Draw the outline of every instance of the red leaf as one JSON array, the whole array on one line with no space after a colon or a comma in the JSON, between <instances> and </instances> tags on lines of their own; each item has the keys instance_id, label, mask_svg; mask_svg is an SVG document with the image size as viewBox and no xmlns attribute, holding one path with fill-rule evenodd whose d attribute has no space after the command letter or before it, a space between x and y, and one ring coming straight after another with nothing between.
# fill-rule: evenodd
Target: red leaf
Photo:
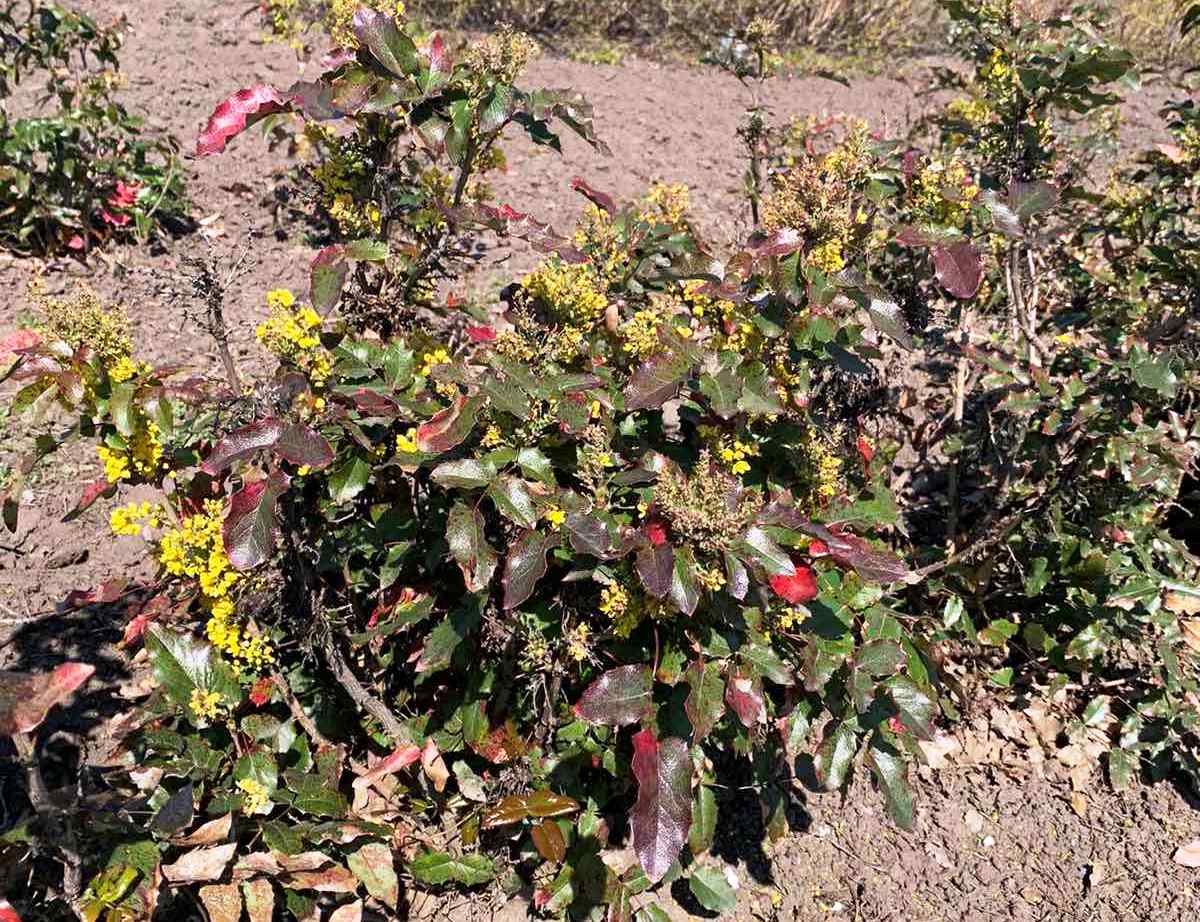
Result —
<instances>
[{"instance_id":1,"label":"red leaf","mask_svg":"<svg viewBox=\"0 0 1200 922\"><path fill-rule=\"evenodd\" d=\"M270 701L272 694L273 684L273 680L268 677L260 679L253 685L249 694L250 701L257 707L261 707Z\"/></svg>"},{"instance_id":2,"label":"red leaf","mask_svg":"<svg viewBox=\"0 0 1200 922\"><path fill-rule=\"evenodd\" d=\"M120 598L128 585L128 580L124 578L116 578L106 581L99 586L88 590L74 590L68 594L63 604L66 608L75 609L95 604L110 604Z\"/></svg>"},{"instance_id":3,"label":"red leaf","mask_svg":"<svg viewBox=\"0 0 1200 922\"><path fill-rule=\"evenodd\" d=\"M770 578L770 585L775 594L794 604L802 604L812 600L819 594L815 574L811 568L803 565L796 565L794 575L775 575Z\"/></svg>"},{"instance_id":4,"label":"red leaf","mask_svg":"<svg viewBox=\"0 0 1200 922\"><path fill-rule=\"evenodd\" d=\"M398 748L391 754L377 763L353 781L353 787L362 788L370 785L404 768L421 761L422 757L422 748L414 744L406 744Z\"/></svg>"},{"instance_id":5,"label":"red leaf","mask_svg":"<svg viewBox=\"0 0 1200 922\"><path fill-rule=\"evenodd\" d=\"M667 525L661 520L652 520L646 522L643 528L643 532L653 545L657 547L666 544L669 538Z\"/></svg>"},{"instance_id":6,"label":"red leaf","mask_svg":"<svg viewBox=\"0 0 1200 922\"><path fill-rule=\"evenodd\" d=\"M692 799L691 788L692 766L687 745L680 739L671 738L660 742L648 728L633 736L632 772L638 783L638 796L631 818L633 845L643 870L652 883L658 882L667 874L686 842L692 819Z\"/></svg>"},{"instance_id":7,"label":"red leaf","mask_svg":"<svg viewBox=\"0 0 1200 922\"><path fill-rule=\"evenodd\" d=\"M621 726L638 722L646 715L652 704L653 677L650 668L644 665L631 665L610 669L594 681L584 692L574 709L576 716L591 722L612 726Z\"/></svg>"},{"instance_id":8,"label":"red leaf","mask_svg":"<svg viewBox=\"0 0 1200 922\"><path fill-rule=\"evenodd\" d=\"M650 544L642 547L638 550L635 559L635 566L642 583L648 592L657 598L664 598L670 593L674 571L674 549L668 544L656 545Z\"/></svg>"},{"instance_id":9,"label":"red leaf","mask_svg":"<svg viewBox=\"0 0 1200 922\"><path fill-rule=\"evenodd\" d=\"M595 189L579 176L572 179L571 189L581 194L599 208L611 215L616 213L617 209L614 199L609 195Z\"/></svg>"},{"instance_id":10,"label":"red leaf","mask_svg":"<svg viewBox=\"0 0 1200 922\"><path fill-rule=\"evenodd\" d=\"M971 243L963 241L946 246L937 246L933 248L932 253L936 275L940 283L952 294L959 298L966 299L974 297L981 285L983 277L982 259L979 252Z\"/></svg>"},{"instance_id":11,"label":"red leaf","mask_svg":"<svg viewBox=\"0 0 1200 922\"><path fill-rule=\"evenodd\" d=\"M284 425L280 419L273 417L268 417L243 426L224 436L214 447L202 464L202 470L210 476L215 477L234 463L249 457L259 450L273 448L278 441L283 431Z\"/></svg>"},{"instance_id":12,"label":"red leaf","mask_svg":"<svg viewBox=\"0 0 1200 922\"><path fill-rule=\"evenodd\" d=\"M250 483L232 497L229 512L222 529L224 545L231 564L235 569L246 571L264 563L273 553L275 548L275 507L278 499L290 486L290 478L280 471L274 471L266 479Z\"/></svg>"},{"instance_id":13,"label":"red leaf","mask_svg":"<svg viewBox=\"0 0 1200 922\"><path fill-rule=\"evenodd\" d=\"M256 122L269 115L286 110L290 107L276 88L266 84L259 84L238 91L219 104L213 112L204 131L197 137L196 156L203 157L222 152L228 141Z\"/></svg>"},{"instance_id":14,"label":"red leaf","mask_svg":"<svg viewBox=\"0 0 1200 922\"><path fill-rule=\"evenodd\" d=\"M8 901L0 899L0 922L21 922L20 918L12 908Z\"/></svg>"},{"instance_id":15,"label":"red leaf","mask_svg":"<svg viewBox=\"0 0 1200 922\"><path fill-rule=\"evenodd\" d=\"M114 494L117 488L117 484L110 484L106 478L102 477L85 487L81 496L74 507L68 512L62 521L71 522L103 496L110 496Z\"/></svg>"},{"instance_id":16,"label":"red leaf","mask_svg":"<svg viewBox=\"0 0 1200 922\"><path fill-rule=\"evenodd\" d=\"M827 543L817 539L813 539L808 546L808 553L811 557L816 558L827 556L831 553Z\"/></svg>"},{"instance_id":17,"label":"red leaf","mask_svg":"<svg viewBox=\"0 0 1200 922\"><path fill-rule=\"evenodd\" d=\"M452 406L440 412L427 422L418 427L416 439L418 450L424 453L442 453L450 450L463 442L473 429L476 421L476 414L481 402L479 399L460 395Z\"/></svg>"},{"instance_id":18,"label":"red leaf","mask_svg":"<svg viewBox=\"0 0 1200 922\"><path fill-rule=\"evenodd\" d=\"M467 335L472 341L477 343L492 342L496 340L497 334L494 328L487 326L467 326L466 331Z\"/></svg>"},{"instance_id":19,"label":"red leaf","mask_svg":"<svg viewBox=\"0 0 1200 922\"><path fill-rule=\"evenodd\" d=\"M84 663L69 662L58 666L52 673L36 674L0 672L0 736L11 736L32 731L40 725L51 708L64 701L94 674L95 667Z\"/></svg>"},{"instance_id":20,"label":"red leaf","mask_svg":"<svg viewBox=\"0 0 1200 922\"><path fill-rule=\"evenodd\" d=\"M747 676L735 675L730 677L726 687L726 702L738 716L744 726L751 729L761 722L765 722L766 718L765 703L762 695L761 684Z\"/></svg>"}]
</instances>

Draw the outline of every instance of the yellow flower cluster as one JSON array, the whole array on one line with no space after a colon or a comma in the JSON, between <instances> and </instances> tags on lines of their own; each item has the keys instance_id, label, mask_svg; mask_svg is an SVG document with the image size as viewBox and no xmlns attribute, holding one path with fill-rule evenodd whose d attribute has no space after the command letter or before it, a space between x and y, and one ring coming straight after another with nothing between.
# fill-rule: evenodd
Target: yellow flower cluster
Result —
<instances>
[{"instance_id":1,"label":"yellow flower cluster","mask_svg":"<svg viewBox=\"0 0 1200 922\"><path fill-rule=\"evenodd\" d=\"M623 241L621 229L614 223L611 214L590 202L585 208L573 233L573 243L589 256L595 275L611 284L619 281L627 273L629 265L629 253L626 245Z\"/></svg>"},{"instance_id":2,"label":"yellow flower cluster","mask_svg":"<svg viewBox=\"0 0 1200 922\"><path fill-rule=\"evenodd\" d=\"M382 227L382 212L375 203L358 203L350 193L343 193L334 197L328 207L329 216L338 226L342 233L348 236L378 236Z\"/></svg>"},{"instance_id":3,"label":"yellow flower cluster","mask_svg":"<svg viewBox=\"0 0 1200 922\"><path fill-rule=\"evenodd\" d=\"M130 356L123 356L106 369L111 382L120 383L130 380L136 375L149 373L152 366L148 363L134 361Z\"/></svg>"},{"instance_id":4,"label":"yellow flower cluster","mask_svg":"<svg viewBox=\"0 0 1200 922\"><path fill-rule=\"evenodd\" d=\"M619 328L619 333L622 349L639 360L644 360L659 352L662 348L659 330L664 318L661 310L651 307L639 310Z\"/></svg>"},{"instance_id":5,"label":"yellow flower cluster","mask_svg":"<svg viewBox=\"0 0 1200 922\"><path fill-rule=\"evenodd\" d=\"M256 327L256 336L267 349L280 358L292 363L305 372L313 384L319 387L325 384L332 369L330 357L320 345L319 332L323 326L323 319L308 305L293 311L295 300L290 291L278 289L268 293L267 302L271 311L270 316Z\"/></svg>"},{"instance_id":6,"label":"yellow flower cluster","mask_svg":"<svg viewBox=\"0 0 1200 922\"><path fill-rule=\"evenodd\" d=\"M820 437L814 429L809 430L803 442L797 447L801 462L800 466L808 486L807 504L813 511L843 492L842 459L832 450L831 445L837 444L841 437L840 426L835 428L827 440Z\"/></svg>"},{"instance_id":7,"label":"yellow flower cluster","mask_svg":"<svg viewBox=\"0 0 1200 922\"><path fill-rule=\"evenodd\" d=\"M962 161L955 159L947 163L940 160L932 160L914 178L912 184L913 207L924 214L928 219L937 223L961 228L965 224L973 202L977 199L980 193L979 187L974 183L967 167Z\"/></svg>"},{"instance_id":8,"label":"yellow flower cluster","mask_svg":"<svg viewBox=\"0 0 1200 922\"><path fill-rule=\"evenodd\" d=\"M335 46L356 49L360 46L353 27L354 14L361 8L365 7L388 14L398 21L404 17L406 10L405 3L400 0L329 0L324 23Z\"/></svg>"},{"instance_id":9,"label":"yellow flower cluster","mask_svg":"<svg viewBox=\"0 0 1200 922\"><path fill-rule=\"evenodd\" d=\"M153 479L160 467L163 453L159 427L139 412L135 420L136 429L126 448L111 448L105 445L97 445L97 455L104 466L106 478L111 485L132 478L135 473L148 480Z\"/></svg>"},{"instance_id":10,"label":"yellow flower cluster","mask_svg":"<svg viewBox=\"0 0 1200 922\"><path fill-rule=\"evenodd\" d=\"M846 262L843 250L844 240L840 237L832 237L825 240L804 256L806 264L814 266L827 275L835 274L845 268Z\"/></svg>"},{"instance_id":11,"label":"yellow flower cluster","mask_svg":"<svg viewBox=\"0 0 1200 922\"><path fill-rule=\"evenodd\" d=\"M720 567L706 568L699 565L695 571L695 575L698 582L706 589L712 592L720 591L726 584L726 578Z\"/></svg>"},{"instance_id":12,"label":"yellow flower cluster","mask_svg":"<svg viewBox=\"0 0 1200 922\"><path fill-rule=\"evenodd\" d=\"M251 778L244 778L237 781L237 788L243 792L241 809L244 814L251 815L263 812L269 803L269 796L267 788L260 782Z\"/></svg>"},{"instance_id":13,"label":"yellow flower cluster","mask_svg":"<svg viewBox=\"0 0 1200 922\"><path fill-rule=\"evenodd\" d=\"M417 453L419 450L417 443L417 428L411 427L403 434L398 434L396 438L396 447L399 452L404 453Z\"/></svg>"},{"instance_id":14,"label":"yellow flower cluster","mask_svg":"<svg viewBox=\"0 0 1200 922\"><path fill-rule=\"evenodd\" d=\"M129 358L132 352L132 343L129 332L129 317L121 307L106 307L95 293L85 285L79 285L69 297L53 298L46 295L42 279L35 278L29 285L29 291L44 319L44 323L35 329L47 338L61 340L73 348L87 346L109 367Z\"/></svg>"},{"instance_id":15,"label":"yellow flower cluster","mask_svg":"<svg viewBox=\"0 0 1200 922\"><path fill-rule=\"evenodd\" d=\"M590 629L587 624L580 623L569 630L564 637L568 657L576 662L582 662L590 658Z\"/></svg>"},{"instance_id":16,"label":"yellow flower cluster","mask_svg":"<svg viewBox=\"0 0 1200 922\"><path fill-rule=\"evenodd\" d=\"M655 182L643 198L639 218L647 223L664 223L679 231L687 229L687 213L691 206L689 187L684 183L670 184Z\"/></svg>"},{"instance_id":17,"label":"yellow flower cluster","mask_svg":"<svg viewBox=\"0 0 1200 922\"><path fill-rule=\"evenodd\" d=\"M946 112L949 117L960 120L973 127L981 126L990 120L992 113L992 109L985 100L968 97L961 97L952 101L947 105Z\"/></svg>"},{"instance_id":18,"label":"yellow flower cluster","mask_svg":"<svg viewBox=\"0 0 1200 922\"><path fill-rule=\"evenodd\" d=\"M193 714L198 721L207 722L216 719L219 715L222 703L221 695L216 692L206 692L196 688L192 691L189 701L189 706Z\"/></svg>"},{"instance_id":19,"label":"yellow flower cluster","mask_svg":"<svg viewBox=\"0 0 1200 922\"><path fill-rule=\"evenodd\" d=\"M490 449L498 447L504 442L503 436L498 426L491 424L486 429L484 434L481 439L481 446Z\"/></svg>"},{"instance_id":20,"label":"yellow flower cluster","mask_svg":"<svg viewBox=\"0 0 1200 922\"><path fill-rule=\"evenodd\" d=\"M628 591L618 583L612 583L601 589L599 611L611 620L614 633L619 637L628 637L640 621L640 614L632 603Z\"/></svg>"},{"instance_id":21,"label":"yellow flower cluster","mask_svg":"<svg viewBox=\"0 0 1200 922\"><path fill-rule=\"evenodd\" d=\"M719 456L729 467L730 471L736 476L749 472L751 468L747 458L757 456L759 452L757 446L735 439L727 441L720 449Z\"/></svg>"},{"instance_id":22,"label":"yellow flower cluster","mask_svg":"<svg viewBox=\"0 0 1200 922\"><path fill-rule=\"evenodd\" d=\"M423 377L429 377L434 367L445 364L449 364L451 360L450 355L446 349L441 347L437 347L433 351L424 353L423 364L419 374Z\"/></svg>"},{"instance_id":23,"label":"yellow flower cluster","mask_svg":"<svg viewBox=\"0 0 1200 922\"><path fill-rule=\"evenodd\" d=\"M558 531L564 523L566 518L566 513L556 505L550 505L546 509L542 516L549 522L552 529Z\"/></svg>"},{"instance_id":24,"label":"yellow flower cluster","mask_svg":"<svg viewBox=\"0 0 1200 922\"><path fill-rule=\"evenodd\" d=\"M110 514L110 527L113 534L120 536L137 536L141 534L144 528L156 528L162 524L162 512L160 507L147 501L139 503L131 503L125 506L114 508Z\"/></svg>"},{"instance_id":25,"label":"yellow flower cluster","mask_svg":"<svg viewBox=\"0 0 1200 922\"><path fill-rule=\"evenodd\" d=\"M589 328L602 319L608 306L608 300L590 266L586 264L570 264L554 257L523 278L522 285L530 297L543 303L557 317L568 324Z\"/></svg>"}]
</instances>

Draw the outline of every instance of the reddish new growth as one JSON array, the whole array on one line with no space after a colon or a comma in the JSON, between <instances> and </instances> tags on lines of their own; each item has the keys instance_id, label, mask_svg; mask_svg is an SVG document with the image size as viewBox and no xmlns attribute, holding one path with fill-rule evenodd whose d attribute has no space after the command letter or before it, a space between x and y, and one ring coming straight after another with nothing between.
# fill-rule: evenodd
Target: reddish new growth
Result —
<instances>
[{"instance_id":1,"label":"reddish new growth","mask_svg":"<svg viewBox=\"0 0 1200 922\"><path fill-rule=\"evenodd\" d=\"M772 576L770 580L770 586L776 594L790 603L797 604L809 602L817 596L818 590L815 573L810 567L803 565L796 565L794 575L780 575Z\"/></svg>"}]
</instances>

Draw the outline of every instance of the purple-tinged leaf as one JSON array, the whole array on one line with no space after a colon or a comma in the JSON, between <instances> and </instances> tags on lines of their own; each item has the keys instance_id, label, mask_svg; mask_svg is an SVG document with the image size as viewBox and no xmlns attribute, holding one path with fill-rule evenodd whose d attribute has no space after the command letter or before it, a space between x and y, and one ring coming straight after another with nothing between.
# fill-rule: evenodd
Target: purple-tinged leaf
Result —
<instances>
[{"instance_id":1,"label":"purple-tinged leaf","mask_svg":"<svg viewBox=\"0 0 1200 922\"><path fill-rule=\"evenodd\" d=\"M668 544L657 544L650 543L639 548L636 555L635 565L642 584L649 593L659 599L666 598L671 591L674 574L674 549Z\"/></svg>"},{"instance_id":2,"label":"purple-tinged leaf","mask_svg":"<svg viewBox=\"0 0 1200 922\"><path fill-rule=\"evenodd\" d=\"M670 597L676 607L682 614L689 616L694 614L699 604L700 594L696 573L696 563L690 548L685 547L675 554L672 570Z\"/></svg>"},{"instance_id":3,"label":"purple-tinged leaf","mask_svg":"<svg viewBox=\"0 0 1200 922\"><path fill-rule=\"evenodd\" d=\"M672 738L659 741L652 730L646 729L633 736L632 772L638 784L638 797L631 816L633 846L644 872L653 884L665 877L686 843L692 820L692 796L691 792L692 764L688 747L683 740Z\"/></svg>"},{"instance_id":4,"label":"purple-tinged leaf","mask_svg":"<svg viewBox=\"0 0 1200 922\"><path fill-rule=\"evenodd\" d=\"M397 27L393 19L386 14L362 7L354 14L353 28L361 44L380 65L397 77L416 76L421 72L421 63L417 49L411 38Z\"/></svg>"},{"instance_id":5,"label":"purple-tinged leaf","mask_svg":"<svg viewBox=\"0 0 1200 922\"><path fill-rule=\"evenodd\" d=\"M94 674L95 667L84 663L67 662L48 673L34 674L0 671L0 737L10 736L31 732L43 722L47 714L54 706L63 702Z\"/></svg>"},{"instance_id":6,"label":"purple-tinged leaf","mask_svg":"<svg viewBox=\"0 0 1200 922\"><path fill-rule=\"evenodd\" d=\"M250 570L266 561L274 553L276 532L275 509L278 499L290 487L290 478L281 471L273 471L267 478L248 484L231 498L230 508L222 529L225 549L233 568L242 571Z\"/></svg>"},{"instance_id":7,"label":"purple-tinged leaf","mask_svg":"<svg viewBox=\"0 0 1200 922\"><path fill-rule=\"evenodd\" d=\"M725 551L724 558L726 573L726 591L734 598L740 601L745 599L749 586L749 574L746 567L738 557Z\"/></svg>"},{"instance_id":8,"label":"purple-tinged leaf","mask_svg":"<svg viewBox=\"0 0 1200 922\"><path fill-rule=\"evenodd\" d=\"M365 388L361 388L351 394L347 395L347 398L361 415L367 417L393 418L400 415L401 409L399 405L395 400L388 396Z\"/></svg>"},{"instance_id":9,"label":"purple-tinged leaf","mask_svg":"<svg viewBox=\"0 0 1200 922\"><path fill-rule=\"evenodd\" d=\"M219 104L211 115L206 127L197 139L196 156L202 157L222 152L228 141L256 122L272 114L284 111L290 106L275 87L264 84L259 84L238 91Z\"/></svg>"},{"instance_id":10,"label":"purple-tinged leaf","mask_svg":"<svg viewBox=\"0 0 1200 922\"><path fill-rule=\"evenodd\" d=\"M467 590L471 592L482 592L488 588L497 566L497 556L487 540L484 531L484 521L479 511L458 501L452 508L447 519L447 539L451 552L463 574Z\"/></svg>"},{"instance_id":11,"label":"purple-tinged leaf","mask_svg":"<svg viewBox=\"0 0 1200 922\"><path fill-rule=\"evenodd\" d=\"M284 428L284 424L279 418L271 417L256 421L227 434L217 443L202 464L202 470L210 476L216 477L235 463L248 458L258 451L273 448L278 441Z\"/></svg>"},{"instance_id":12,"label":"purple-tinged leaf","mask_svg":"<svg viewBox=\"0 0 1200 922\"><path fill-rule=\"evenodd\" d=\"M346 259L345 247L337 244L323 248L312 261L310 268L310 299L315 310L322 313L330 312L340 299L349 271L349 265Z\"/></svg>"},{"instance_id":13,"label":"purple-tinged leaf","mask_svg":"<svg viewBox=\"0 0 1200 922\"><path fill-rule=\"evenodd\" d=\"M526 531L508 552L503 577L503 609L510 610L524 603L532 594L538 582L548 571L546 555L556 542L553 538L538 531Z\"/></svg>"},{"instance_id":14,"label":"purple-tinged leaf","mask_svg":"<svg viewBox=\"0 0 1200 922\"><path fill-rule=\"evenodd\" d=\"M933 738L931 722L935 716L937 707L932 697L928 694L909 677L897 674L885 683L886 689L897 711L901 723L921 739L928 740Z\"/></svg>"},{"instance_id":15,"label":"purple-tinged leaf","mask_svg":"<svg viewBox=\"0 0 1200 922\"><path fill-rule=\"evenodd\" d=\"M599 191L590 186L583 178L577 176L572 179L571 186L572 190L581 194L596 206L610 215L615 215L617 210L616 202L610 195Z\"/></svg>"},{"instance_id":16,"label":"purple-tinged leaf","mask_svg":"<svg viewBox=\"0 0 1200 922\"><path fill-rule=\"evenodd\" d=\"M293 423L284 427L274 447L275 453L280 457L294 464L308 467L314 470L320 470L329 466L335 458L332 448L326 439L308 426L300 423Z\"/></svg>"},{"instance_id":17,"label":"purple-tinged leaf","mask_svg":"<svg viewBox=\"0 0 1200 922\"><path fill-rule=\"evenodd\" d=\"M698 660L687 669L685 679L690 689L684 705L686 714L693 728L693 743L698 743L706 737L726 711L725 696L726 688L719 664L711 661L703 662Z\"/></svg>"},{"instance_id":18,"label":"purple-tinged leaf","mask_svg":"<svg viewBox=\"0 0 1200 922\"><path fill-rule=\"evenodd\" d=\"M478 411L483 402L481 398L460 395L452 406L438 413L427 422L418 427L416 439L418 450L423 453L440 454L455 448L466 439L474 428Z\"/></svg>"},{"instance_id":19,"label":"purple-tinged leaf","mask_svg":"<svg viewBox=\"0 0 1200 922\"><path fill-rule=\"evenodd\" d=\"M961 231L953 228L931 225L919 227L907 225L898 227L895 236L896 241L904 246L913 247L922 247L945 246L961 242L965 239Z\"/></svg>"},{"instance_id":20,"label":"purple-tinged leaf","mask_svg":"<svg viewBox=\"0 0 1200 922\"><path fill-rule=\"evenodd\" d=\"M442 82L452 73L454 64L453 60L440 33L435 33L430 43L428 51L430 75L437 75L438 83Z\"/></svg>"},{"instance_id":21,"label":"purple-tinged leaf","mask_svg":"<svg viewBox=\"0 0 1200 922\"><path fill-rule=\"evenodd\" d=\"M974 297L982 284L983 270L981 256L978 250L970 242L961 242L946 246L936 246L932 251L933 262L938 280L943 287L958 298L967 299Z\"/></svg>"},{"instance_id":22,"label":"purple-tinged leaf","mask_svg":"<svg viewBox=\"0 0 1200 922\"><path fill-rule=\"evenodd\" d=\"M725 701L737 715L744 726L752 730L757 724L766 722L766 710L760 681L749 676L736 674L730 676L726 686Z\"/></svg>"},{"instance_id":23,"label":"purple-tinged leaf","mask_svg":"<svg viewBox=\"0 0 1200 922\"><path fill-rule=\"evenodd\" d=\"M574 551L601 559L609 559L612 551L610 536L604 523L594 515L576 512L568 514L565 523L571 546Z\"/></svg>"},{"instance_id":24,"label":"purple-tinged leaf","mask_svg":"<svg viewBox=\"0 0 1200 922\"><path fill-rule=\"evenodd\" d=\"M681 385L690 375L693 365L688 357L672 352L663 352L654 356L642 364L636 371L625 388L626 409L630 411L659 407L677 394Z\"/></svg>"},{"instance_id":25,"label":"purple-tinged leaf","mask_svg":"<svg viewBox=\"0 0 1200 922\"><path fill-rule=\"evenodd\" d=\"M798 230L791 228L781 228L769 234L752 239L747 247L747 251L756 261L762 259L788 256L803 249L803 236Z\"/></svg>"},{"instance_id":26,"label":"purple-tinged leaf","mask_svg":"<svg viewBox=\"0 0 1200 922\"><path fill-rule=\"evenodd\" d=\"M535 847L540 855L548 862L552 864L559 864L565 859L567 850L566 841L557 823L552 820L546 820L531 829L531 838Z\"/></svg>"},{"instance_id":27,"label":"purple-tinged leaf","mask_svg":"<svg viewBox=\"0 0 1200 922\"><path fill-rule=\"evenodd\" d=\"M885 584L907 580L911 576L911 572L901 559L889 552L873 548L867 541L852 534L842 533L834 535L830 532L833 542L826 541L831 558L840 565L853 568L864 581Z\"/></svg>"},{"instance_id":28,"label":"purple-tinged leaf","mask_svg":"<svg viewBox=\"0 0 1200 922\"><path fill-rule=\"evenodd\" d=\"M468 206L446 211L447 217L456 223L468 223L486 226L500 234L506 234L526 241L540 252L557 254L563 261L572 264L581 264L589 262L589 257L574 245L571 239L558 233L548 224L539 221L528 214L519 212L507 205L495 207L484 205Z\"/></svg>"},{"instance_id":29,"label":"purple-tinged leaf","mask_svg":"<svg viewBox=\"0 0 1200 922\"><path fill-rule=\"evenodd\" d=\"M1027 182L1013 180L1008 187L1007 204L1022 222L1036 215L1051 210L1059 203L1059 191L1056 186L1046 181L1038 180Z\"/></svg>"},{"instance_id":30,"label":"purple-tinged leaf","mask_svg":"<svg viewBox=\"0 0 1200 922\"><path fill-rule=\"evenodd\" d=\"M607 671L589 685L573 709L577 716L588 721L609 726L623 726L641 721L652 709L653 674L649 666L639 664L614 668Z\"/></svg>"},{"instance_id":31,"label":"purple-tinged leaf","mask_svg":"<svg viewBox=\"0 0 1200 922\"><path fill-rule=\"evenodd\" d=\"M109 483L106 477L101 477L86 486L80 498L76 504L66 515L62 521L65 523L73 521L96 502L101 497L110 497L115 494L118 485Z\"/></svg>"}]
</instances>

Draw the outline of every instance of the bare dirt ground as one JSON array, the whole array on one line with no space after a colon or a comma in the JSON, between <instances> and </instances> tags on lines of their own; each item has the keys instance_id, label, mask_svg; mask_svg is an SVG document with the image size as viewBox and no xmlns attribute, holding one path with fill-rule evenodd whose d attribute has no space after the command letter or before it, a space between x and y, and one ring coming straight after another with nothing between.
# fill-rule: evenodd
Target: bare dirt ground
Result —
<instances>
[{"instance_id":1,"label":"bare dirt ground","mask_svg":"<svg viewBox=\"0 0 1200 922\"><path fill-rule=\"evenodd\" d=\"M953 760L941 772L922 771L916 830L903 834L885 819L879 794L861 777L845 796L797 790L792 834L764 851L760 847L756 803L734 794L717 851L741 881L743 918L790 920L1115 920L1189 920L1200 917L1200 873L1172 863L1174 849L1200 834L1198 803L1167 783L1117 796L1097 777L1074 792L1062 771L1046 768L1021 747L986 747L987 726L958 730L976 757ZM689 184L700 223L719 244L745 229L735 128L747 98L740 85L715 72L634 60L609 68L544 58L533 67L526 83L582 89L596 106L598 130L614 154L605 159L573 138L564 138L563 156L518 141L509 146L509 173L496 183L500 198L561 228L570 224L581 203L569 185L576 174L619 197L634 196L655 179ZM126 303L135 326L135 338L151 357L188 361L199 373L215 370L215 353L187 317L191 302L184 258L204 254L229 267L246 252L244 271L229 290L226 311L234 332L234 352L251 371L255 367L254 324L265 312L263 293L282 284L301 291L310 257L303 226L278 222L272 204L277 172L287 168L286 158L251 131L223 157L188 162L190 194L203 230L153 251L119 247L85 265L0 260L0 335L15 327L30 306L24 287L42 269L50 292L63 291L83 277L100 293ZM127 654L114 647L121 634L121 612L111 608L43 618L74 589L90 588L111 575L137 576L138 547L133 539L111 539L106 526L109 504L100 503L73 526L59 522L98 467L86 451L67 453L67 464L29 483L19 534L0 536L0 668L44 668L69 657L99 664L98 682L72 707L69 719L95 722L121 706L111 688L132 675ZM122 64L129 79L126 102L146 114L149 127L173 132L187 149L215 103L238 87L261 81L287 86L299 74L295 56L284 46L261 43L255 12L243 4L216 4L199 0L91 0L79 4L103 20L125 13L132 25ZM842 84L810 77L775 81L765 99L778 117L840 111L863 117L885 133L900 134L920 111L919 81L872 78ZM530 259L521 246L493 246L469 286L477 292L511 276ZM1148 91L1126 105L1126 133L1154 133L1159 95ZM18 446L17 423L0 418L0 449ZM492 912L478 905L455 911L454 918L488 918ZM685 887L670 914L687 919ZM518 902L505 911L506 920L524 918Z\"/></svg>"}]
</instances>

